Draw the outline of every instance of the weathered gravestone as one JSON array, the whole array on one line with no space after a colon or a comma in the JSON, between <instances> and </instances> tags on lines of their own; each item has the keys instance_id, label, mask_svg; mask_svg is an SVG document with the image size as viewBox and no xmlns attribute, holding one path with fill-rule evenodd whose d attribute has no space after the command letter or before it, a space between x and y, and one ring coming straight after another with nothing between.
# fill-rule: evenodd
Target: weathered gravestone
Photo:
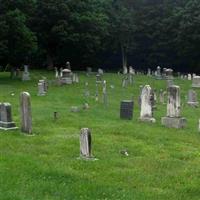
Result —
<instances>
[{"instance_id":1,"label":"weathered gravestone","mask_svg":"<svg viewBox=\"0 0 200 200\"><path fill-rule=\"evenodd\" d=\"M167 111L167 115L166 117L162 117L161 121L164 126L171 128L181 128L185 127L186 123L186 119L182 117L181 116L181 106L180 91L180 87L175 85L174 85L168 88L168 94Z\"/></svg>"},{"instance_id":2,"label":"weathered gravestone","mask_svg":"<svg viewBox=\"0 0 200 200\"><path fill-rule=\"evenodd\" d=\"M122 102L121 100L120 111L120 118L122 119L131 120L133 117L133 108L134 104L133 101L129 100L123 100Z\"/></svg>"},{"instance_id":3,"label":"weathered gravestone","mask_svg":"<svg viewBox=\"0 0 200 200\"><path fill-rule=\"evenodd\" d=\"M141 100L141 106L140 119L141 121L150 122L154 123L156 121L153 117L153 109L152 100L154 97L153 98L153 93L151 87L148 85L147 85L142 89Z\"/></svg>"},{"instance_id":4,"label":"weathered gravestone","mask_svg":"<svg viewBox=\"0 0 200 200\"><path fill-rule=\"evenodd\" d=\"M200 88L200 76L194 76L193 79L192 87L199 88Z\"/></svg>"},{"instance_id":5,"label":"weathered gravestone","mask_svg":"<svg viewBox=\"0 0 200 200\"><path fill-rule=\"evenodd\" d=\"M11 104L9 103L0 103L0 129L6 130L17 129L16 125L15 124L12 120Z\"/></svg>"},{"instance_id":6,"label":"weathered gravestone","mask_svg":"<svg viewBox=\"0 0 200 200\"><path fill-rule=\"evenodd\" d=\"M84 159L89 159L93 158L92 153L92 139L90 130L87 128L83 128L81 129L80 138L80 157Z\"/></svg>"},{"instance_id":7,"label":"weathered gravestone","mask_svg":"<svg viewBox=\"0 0 200 200\"><path fill-rule=\"evenodd\" d=\"M30 73L29 72L28 65L24 65L24 69L23 73L22 78L23 81L27 81L30 80Z\"/></svg>"},{"instance_id":8,"label":"weathered gravestone","mask_svg":"<svg viewBox=\"0 0 200 200\"><path fill-rule=\"evenodd\" d=\"M25 133L30 134L32 133L32 122L31 107L30 94L27 92L22 92L20 95L20 102L21 118L21 131Z\"/></svg>"},{"instance_id":9,"label":"weathered gravestone","mask_svg":"<svg viewBox=\"0 0 200 200\"><path fill-rule=\"evenodd\" d=\"M38 83L38 96L45 96L46 92L44 91L44 87L43 83Z\"/></svg>"},{"instance_id":10,"label":"weathered gravestone","mask_svg":"<svg viewBox=\"0 0 200 200\"><path fill-rule=\"evenodd\" d=\"M188 100L187 104L193 107L198 107L199 103L197 97L197 93L193 90L189 90L188 95Z\"/></svg>"},{"instance_id":11,"label":"weathered gravestone","mask_svg":"<svg viewBox=\"0 0 200 200\"><path fill-rule=\"evenodd\" d=\"M61 82L63 84L72 84L72 78L73 74L72 74L71 70L67 69L63 69L62 71Z\"/></svg>"},{"instance_id":12,"label":"weathered gravestone","mask_svg":"<svg viewBox=\"0 0 200 200\"><path fill-rule=\"evenodd\" d=\"M107 100L107 91L106 80L104 80L103 83L103 88L102 92L103 96L103 102L106 107L108 103Z\"/></svg>"}]
</instances>

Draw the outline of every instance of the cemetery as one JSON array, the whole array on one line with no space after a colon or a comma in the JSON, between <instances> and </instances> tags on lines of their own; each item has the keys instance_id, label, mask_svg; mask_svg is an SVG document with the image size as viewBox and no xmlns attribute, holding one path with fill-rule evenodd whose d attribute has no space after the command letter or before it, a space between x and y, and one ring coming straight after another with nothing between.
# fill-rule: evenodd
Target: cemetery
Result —
<instances>
[{"instance_id":1,"label":"cemetery","mask_svg":"<svg viewBox=\"0 0 200 200\"><path fill-rule=\"evenodd\" d=\"M165 1L147 0L0 0L0 200L200 200L200 41L200 0L169 0Z\"/></svg>"},{"instance_id":2,"label":"cemetery","mask_svg":"<svg viewBox=\"0 0 200 200\"><path fill-rule=\"evenodd\" d=\"M32 80L23 81L19 78L11 80L8 72L0 72L1 101L0 119L1 181L1 199L25 199L33 197L33 199L64 199L69 195L71 199L93 199L96 195L101 200L103 193L107 199L131 199L135 194L138 199L143 198L154 199L155 196L160 198L171 197L176 200L177 195L183 197L198 196L200 165L200 146L199 115L200 111L198 106L190 106L190 102L196 102L200 93L199 89L192 88L191 82L174 76L174 82L177 86L167 87L167 80L154 79L146 74L133 76L134 84L128 84L124 89L122 82L124 76L116 73L105 73L101 76L102 82L97 81L95 72L88 76L86 71L76 72L80 79L79 83L61 85L57 84L54 72L31 70L29 74ZM41 88L37 86L38 82L43 85L45 81L48 86L44 95L37 95ZM156 102L150 103L154 100L153 89L157 92ZM193 101L188 93L192 92L196 94ZM72 112L71 108L79 111ZM154 103L157 108L152 108ZM159 98L162 93L166 94ZM46 80L42 81L45 76Z\"/></svg>"}]
</instances>

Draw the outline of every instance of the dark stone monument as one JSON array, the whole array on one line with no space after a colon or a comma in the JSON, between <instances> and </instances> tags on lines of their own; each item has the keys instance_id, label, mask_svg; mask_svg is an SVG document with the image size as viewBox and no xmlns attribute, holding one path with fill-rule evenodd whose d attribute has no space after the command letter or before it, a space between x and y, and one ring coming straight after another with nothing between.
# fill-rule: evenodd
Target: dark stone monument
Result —
<instances>
[{"instance_id":1,"label":"dark stone monument","mask_svg":"<svg viewBox=\"0 0 200 200\"><path fill-rule=\"evenodd\" d=\"M133 117L133 110L134 102L131 100L124 100L121 102L120 109L120 118L123 119L131 120Z\"/></svg>"}]
</instances>

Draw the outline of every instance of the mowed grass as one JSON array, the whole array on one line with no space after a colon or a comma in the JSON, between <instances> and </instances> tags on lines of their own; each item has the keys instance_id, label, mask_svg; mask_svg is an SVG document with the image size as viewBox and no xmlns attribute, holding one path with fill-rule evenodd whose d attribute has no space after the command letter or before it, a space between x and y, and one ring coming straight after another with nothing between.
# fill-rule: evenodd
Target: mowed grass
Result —
<instances>
[{"instance_id":1,"label":"mowed grass","mask_svg":"<svg viewBox=\"0 0 200 200\"><path fill-rule=\"evenodd\" d=\"M153 124L139 122L139 108L138 104L139 86L148 84L155 89L166 89L166 82L162 80L156 80L150 77L135 75L134 80L134 85L126 88L121 88L121 76L114 74L105 74L103 79L107 80L108 100L108 107L104 106L102 102L102 90L98 91L100 95L99 102L95 102L95 75L87 77L84 73L80 73L80 83L69 86L57 86L50 83L48 94L42 97L37 96L37 83L44 75L50 80L54 80L54 72L31 71L32 80L27 82L19 80L11 80L8 73L0 73L0 102L10 102L12 105L13 119L20 128L19 95L21 91L28 91L31 95L33 126L34 137L26 136L20 132L20 129L16 131L0 131L0 199L5 200L86 200L106 200L165 199L169 200L200 199L200 134L197 127L200 116L200 108L191 108L186 103L186 95L191 86L191 81L177 79L173 81L181 87L182 107L182 115L188 119L187 128L178 130L166 128L161 125L161 117L166 115L166 106L158 103L154 115L157 121ZM99 160L95 161L86 161L78 159L79 155L79 135L82 127L89 127L92 132L92 147L93 155ZM119 119L120 100L134 99L134 119L129 121ZM71 106L81 106L87 101L91 107L87 110L82 110L78 113L69 112ZM85 81L89 82L90 97L84 98ZM125 157L119 152L124 149L128 150L129 156ZM58 112L58 119L54 121L53 116L54 111ZM115 85L114 89L110 89L110 85ZM196 89L200 98L200 89Z\"/></svg>"}]
</instances>

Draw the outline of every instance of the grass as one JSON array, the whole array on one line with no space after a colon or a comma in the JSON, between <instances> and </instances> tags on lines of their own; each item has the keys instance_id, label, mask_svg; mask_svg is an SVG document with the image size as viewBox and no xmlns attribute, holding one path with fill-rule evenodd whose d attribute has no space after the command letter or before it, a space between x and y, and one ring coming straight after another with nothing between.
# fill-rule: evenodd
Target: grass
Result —
<instances>
[{"instance_id":1,"label":"grass","mask_svg":"<svg viewBox=\"0 0 200 200\"><path fill-rule=\"evenodd\" d=\"M27 82L15 79L11 80L8 73L0 73L0 102L11 102L14 122L20 127L19 101L19 93L27 90L31 95L33 123L33 132L36 136L30 137L21 134L20 129L16 131L0 131L0 199L5 200L90 200L110 200L165 199L175 200L192 199L200 200L200 135L197 128L198 120L200 116L200 108L192 108L187 106L185 97L191 86L191 81L176 79L174 82L181 87L182 105L182 115L188 119L187 128L178 130L166 128L161 125L161 117L166 115L166 105L158 104L154 116L157 120L155 124L143 123L138 121L139 115L138 98L140 85L149 84L157 90L166 88L166 82L162 80L157 80L144 76L135 76L133 85L126 88L121 88L121 77L116 74L105 74L103 78L107 80L108 90L108 107L103 106L101 95L98 103L94 101L95 90L95 76L87 77L82 73L80 77L80 83L74 85L61 87L50 84L47 96L37 97L37 83L44 75L50 80L54 79L54 72L36 71L31 71L32 80ZM81 127L87 127L91 129L93 142L93 154L99 161L88 161L78 160L79 152L79 135ZM120 100L134 98L134 119L130 121L119 120L119 110ZM87 100L90 105L90 110L83 110L79 113L70 113L70 106L81 106ZM85 99L84 95L85 81L89 82L90 97ZM128 150L129 156L125 157L119 153L123 148ZM58 119L54 122L53 115L54 110L58 112ZM113 89L109 88L112 83L116 87ZM196 90L200 97L200 90Z\"/></svg>"}]
</instances>

